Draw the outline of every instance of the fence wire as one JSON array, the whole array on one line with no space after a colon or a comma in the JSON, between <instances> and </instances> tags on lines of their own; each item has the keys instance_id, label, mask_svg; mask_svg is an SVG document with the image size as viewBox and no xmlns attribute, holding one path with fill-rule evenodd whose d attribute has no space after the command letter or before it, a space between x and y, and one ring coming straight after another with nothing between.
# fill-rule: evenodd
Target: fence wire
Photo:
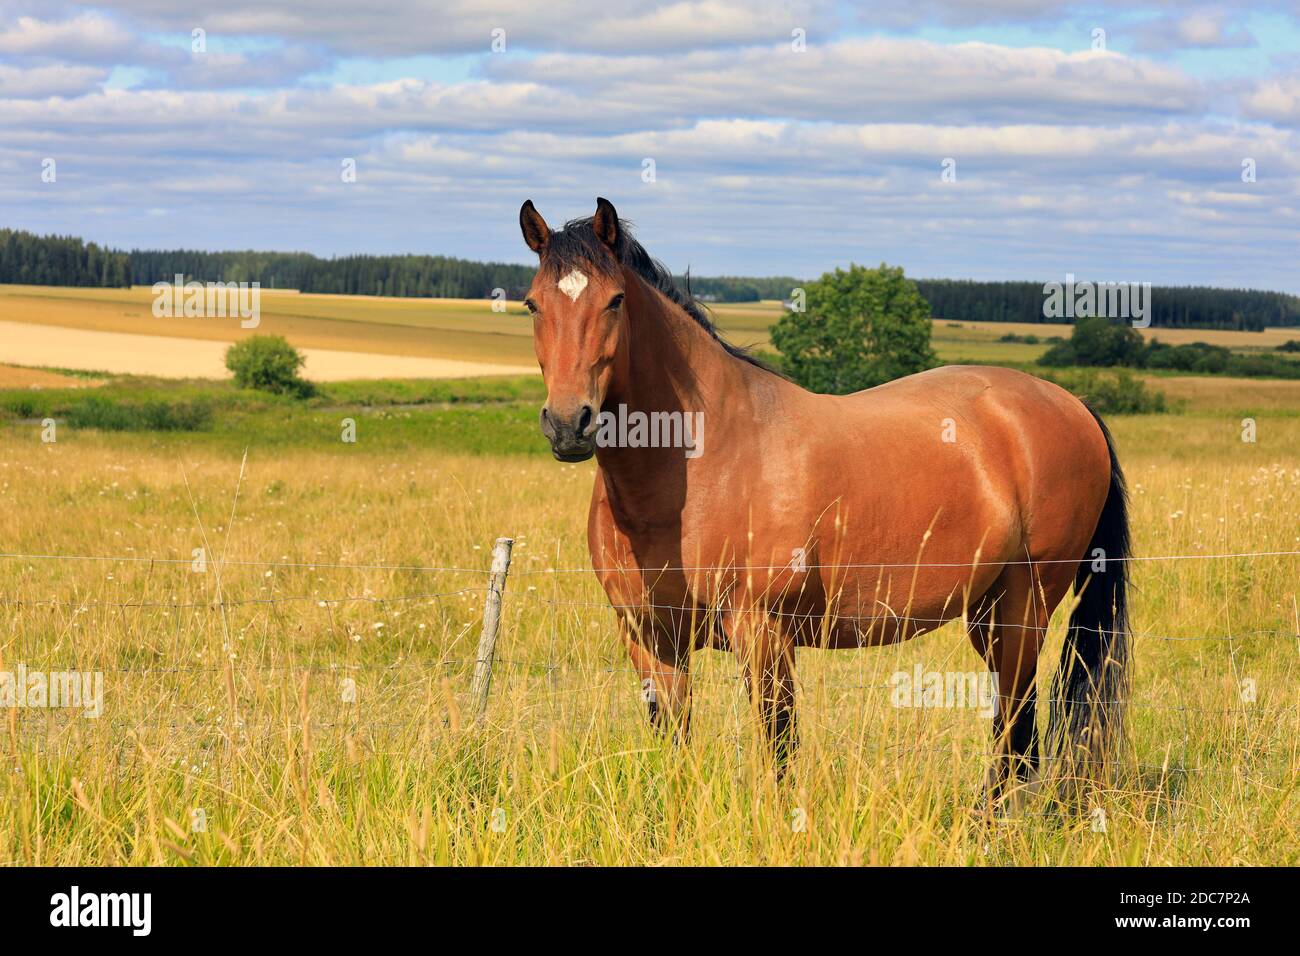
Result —
<instances>
[{"instance_id":1,"label":"fence wire","mask_svg":"<svg viewBox=\"0 0 1300 956\"><path fill-rule=\"evenodd\" d=\"M300 594L233 599L221 593L220 570L229 567L490 576L489 568L403 564L209 559L206 565L217 574L218 594L207 600L115 601L0 596L0 605L11 609L60 608L80 613L96 610L202 610L223 613L230 608L308 604L327 609L361 602L379 606L423 601L431 604L472 595L488 595L489 585L398 595L342 594L328 597ZM532 589L506 597L507 603L538 607L550 616L550 654L547 660L496 656L491 663L507 687L516 683L511 671L524 672L549 686L529 689L529 701L512 700L511 719L517 722L532 710L548 708L554 716L558 699L599 691L610 693L611 715L636 697L628 694L640 676L631 666L576 664L555 660L559 614L571 608L576 620L588 609L673 613L698 619L724 614L726 608L562 600L543 597ZM483 662L472 655L424 661L404 660L390 662L316 661L264 664L242 661L207 664L98 668L100 672L134 676L215 673L243 676L249 673L297 675L319 673L396 675L413 669L426 675L468 671ZM246 743L284 733L285 721L269 721L263 726L240 723L234 726L171 720L136 720L121 718L96 724L129 733L166 728ZM1191 744L1187 715L1250 716L1250 707L1215 708L1130 698L1122 702L1131 710L1183 714L1183 764ZM193 565L193 559L136 555L85 555L0 552L0 560L114 562L168 566ZM1134 642L1241 642L1255 639L1300 640L1300 633L1276 627L1233 634L1164 635L1132 633ZM319 732L343 731L376 736L377 731L412 732L412 721L310 720L302 727ZM832 611L835 621L891 625L920 625L923 631L948 623L973 623L962 617L930 618L900 614L855 615ZM1255 552L1146 556L1106 559L1131 563L1300 557L1300 551L1259 551ZM823 676L797 679L802 691L890 691L891 682L830 680ZM968 748L957 750L955 742L948 746L888 746L876 748L876 754L945 754L966 759L990 759L998 755ZM976 561L942 563L802 565L800 569L973 568L993 563ZM1174 766L1166 758L1162 764L1137 762L1138 771L1241 777L1238 767ZM1234 755L1249 761L1276 759L1295 766L1295 742L1287 736L1281 750L1237 750ZM725 687L737 699L743 691L743 677L739 675L691 675L692 685ZM534 577L623 570L553 567L544 569L510 568L509 577ZM31 743L37 728L44 725L47 734L59 729L58 723L27 710L18 724ZM674 572L738 570L688 566L647 569L640 576ZM833 737L847 738L854 731L817 720L818 729ZM790 571L792 566L745 566L746 571ZM816 615L768 610L782 617L815 619ZM1050 627L998 623L1041 633ZM1060 561L1014 561L1001 564L1054 564ZM496 720L490 726L509 731L512 722ZM1044 697L1038 703L1071 703L1068 699ZM575 725L592 715L572 715ZM565 679L571 674L583 679L576 684ZM402 686L423 684L419 679Z\"/></svg>"}]
</instances>

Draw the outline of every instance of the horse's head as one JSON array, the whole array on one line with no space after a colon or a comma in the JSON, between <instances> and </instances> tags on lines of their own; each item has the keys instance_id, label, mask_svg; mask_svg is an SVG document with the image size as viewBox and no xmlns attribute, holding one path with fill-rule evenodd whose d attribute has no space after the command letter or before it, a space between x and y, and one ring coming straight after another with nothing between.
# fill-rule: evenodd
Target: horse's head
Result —
<instances>
[{"instance_id":1,"label":"horse's head","mask_svg":"<svg viewBox=\"0 0 1300 956\"><path fill-rule=\"evenodd\" d=\"M622 228L613 204L601 197L593 217L568 223L562 231L553 233L529 200L520 210L520 224L526 244L539 256L540 264L524 303L533 316L535 350L549 395L540 415L541 429L550 442L557 461L583 461L595 453L599 415L625 340L624 281L620 260Z\"/></svg>"}]
</instances>

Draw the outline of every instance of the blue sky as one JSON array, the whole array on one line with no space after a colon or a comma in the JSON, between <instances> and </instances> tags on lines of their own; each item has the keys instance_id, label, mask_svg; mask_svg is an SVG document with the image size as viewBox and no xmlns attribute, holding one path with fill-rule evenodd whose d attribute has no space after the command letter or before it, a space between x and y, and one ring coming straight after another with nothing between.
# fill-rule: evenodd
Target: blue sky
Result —
<instances>
[{"instance_id":1,"label":"blue sky","mask_svg":"<svg viewBox=\"0 0 1300 956\"><path fill-rule=\"evenodd\" d=\"M1073 3L1066 0L913 0L907 4L693 0L653 2L396 0L380 10L327 0L233 0L208 6L141 0L94 4L0 0L0 225L78 235L114 246L307 250L320 254L413 251L527 263L517 226L518 205L530 197L553 225L592 211L597 194L611 199L653 253L680 272L811 277L851 261L899 264L917 276L1104 280L1300 289L1300 141L1300 3ZM343 182L342 164L355 159L356 182ZM193 30L205 30L203 49L193 50Z\"/></svg>"}]
</instances>

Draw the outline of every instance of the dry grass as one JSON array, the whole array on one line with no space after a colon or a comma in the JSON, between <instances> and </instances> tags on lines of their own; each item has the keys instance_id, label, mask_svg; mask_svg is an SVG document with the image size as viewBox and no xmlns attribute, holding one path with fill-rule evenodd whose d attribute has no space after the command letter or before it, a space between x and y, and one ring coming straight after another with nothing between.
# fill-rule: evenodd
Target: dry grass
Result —
<instances>
[{"instance_id":1,"label":"dry grass","mask_svg":"<svg viewBox=\"0 0 1300 956\"><path fill-rule=\"evenodd\" d=\"M0 389L27 388L37 389L46 388L79 388L96 387L103 384L102 380L74 376L39 368L31 368L0 364Z\"/></svg>"},{"instance_id":2,"label":"dry grass","mask_svg":"<svg viewBox=\"0 0 1300 956\"><path fill-rule=\"evenodd\" d=\"M1294 415L1300 412L1300 380L1234 378L1223 376L1137 374L1149 385L1192 412L1232 411L1241 416L1250 416L1261 412Z\"/></svg>"},{"instance_id":3,"label":"dry grass","mask_svg":"<svg viewBox=\"0 0 1300 956\"><path fill-rule=\"evenodd\" d=\"M103 670L106 708L98 720L54 710L0 710L0 862L27 864L269 863L948 864L1299 864L1296 558L1155 562L1136 565L1136 657L1131 740L1117 784L1091 797L1106 816L1059 814L1032 802L1023 816L994 826L968 811L979 797L988 723L971 711L893 709L883 682L896 669L978 670L976 656L953 626L901 647L856 653L804 651L799 658L804 748L789 780L773 784L751 747L756 737L728 656L697 654L695 739L676 751L647 732L636 688L591 575L546 572L586 565L584 519L591 469L531 458L305 451L251 457L241 487L239 459L209 448L156 445L148 436L65 435L51 447L14 428L0 452L0 538L7 553L174 557L180 564L3 558L3 669ZM1114 422L1132 485L1139 555L1300 550L1300 420L1261 418L1258 445L1244 444L1228 418L1156 417ZM329 563L486 568L494 536L517 537L488 723L468 729L463 711L483 594L481 574L328 568ZM191 550L207 545L208 573L190 572ZM1045 654L1054 661L1061 645L1058 619Z\"/></svg>"}]
</instances>

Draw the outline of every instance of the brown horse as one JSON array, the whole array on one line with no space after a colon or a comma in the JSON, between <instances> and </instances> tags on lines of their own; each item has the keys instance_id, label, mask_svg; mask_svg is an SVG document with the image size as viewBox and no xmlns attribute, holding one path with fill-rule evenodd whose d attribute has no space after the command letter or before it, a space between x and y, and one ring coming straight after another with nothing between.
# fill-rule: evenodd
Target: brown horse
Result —
<instances>
[{"instance_id":1,"label":"brown horse","mask_svg":"<svg viewBox=\"0 0 1300 956\"><path fill-rule=\"evenodd\" d=\"M1037 659L1051 613L1073 587L1080 591L1056 683L1048 728L1065 752L1099 757L1118 731L1128 661L1125 612L1128 535L1124 481L1106 427L1084 403L1054 385L1016 370L945 366L844 397L809 393L723 341L699 307L632 237L609 201L598 199L595 214L552 232L529 200L519 213L525 241L541 260L526 303L534 319L535 349L548 392L540 426L560 461L598 460L587 538L597 575L616 612L655 724L684 734L689 720L691 650L706 647L735 650L779 769L795 743L795 647L853 648L898 642L964 617L973 646L996 676L995 759L989 781L996 795L1035 774L1040 760L1035 721Z\"/></svg>"}]
</instances>

